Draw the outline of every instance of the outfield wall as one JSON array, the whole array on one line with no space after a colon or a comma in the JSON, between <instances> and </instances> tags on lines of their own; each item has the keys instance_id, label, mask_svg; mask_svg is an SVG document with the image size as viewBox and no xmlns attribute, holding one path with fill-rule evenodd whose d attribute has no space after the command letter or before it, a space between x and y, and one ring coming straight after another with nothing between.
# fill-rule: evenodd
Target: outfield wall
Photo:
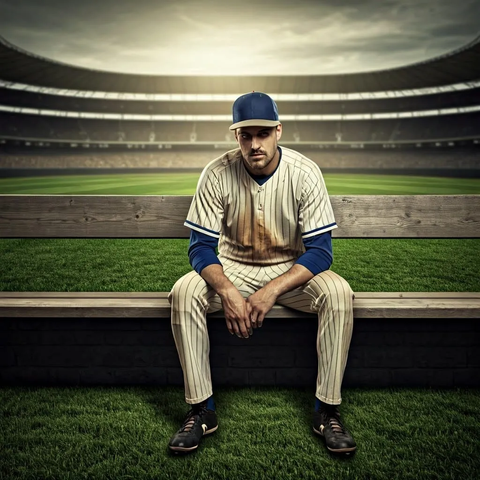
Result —
<instances>
[{"instance_id":1,"label":"outfield wall","mask_svg":"<svg viewBox=\"0 0 480 480\"><path fill-rule=\"evenodd\" d=\"M75 153L54 151L50 152L14 153L0 152L0 169L103 169L201 169L210 161L222 154L223 150L213 150L209 151L183 151L179 150L152 152L131 151L121 152L81 152ZM373 169L386 170L390 169L403 170L414 169L480 170L480 148L455 149L435 148L409 150L360 150L303 150L302 152L313 160L323 169Z\"/></svg>"}]
</instances>

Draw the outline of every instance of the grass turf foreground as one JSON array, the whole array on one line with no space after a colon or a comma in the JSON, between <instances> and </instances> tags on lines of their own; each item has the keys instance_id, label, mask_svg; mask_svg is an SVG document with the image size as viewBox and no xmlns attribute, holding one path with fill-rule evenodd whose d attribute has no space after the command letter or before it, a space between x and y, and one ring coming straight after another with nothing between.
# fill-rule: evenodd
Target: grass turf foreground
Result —
<instances>
[{"instance_id":1,"label":"grass turf foreground","mask_svg":"<svg viewBox=\"0 0 480 480\"><path fill-rule=\"evenodd\" d=\"M310 389L250 388L218 389L215 394L219 419L219 431L204 439L196 452L187 456L176 456L169 453L167 446L170 437L179 427L186 412L182 390L178 388L31 388L21 387L0 389L1 426L0 431L0 479L232 479L438 479L478 479L480 432L480 390L437 390L391 389L373 390L351 389L345 391L341 410L344 422L358 443L357 453L349 458L328 453L321 438L313 434L311 423L314 398Z\"/></svg>"}]
</instances>

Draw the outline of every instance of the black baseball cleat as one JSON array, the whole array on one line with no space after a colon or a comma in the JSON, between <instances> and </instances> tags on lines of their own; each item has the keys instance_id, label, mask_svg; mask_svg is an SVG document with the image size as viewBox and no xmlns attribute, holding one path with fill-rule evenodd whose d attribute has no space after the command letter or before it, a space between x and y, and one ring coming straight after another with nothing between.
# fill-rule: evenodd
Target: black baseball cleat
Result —
<instances>
[{"instance_id":1,"label":"black baseball cleat","mask_svg":"<svg viewBox=\"0 0 480 480\"><path fill-rule=\"evenodd\" d=\"M175 453L186 453L196 450L203 436L210 434L217 430L218 426L216 411L206 409L206 402L191 406L191 410L187 413L184 421L180 429L174 434L170 440L169 445L169 449Z\"/></svg>"},{"instance_id":2,"label":"black baseball cleat","mask_svg":"<svg viewBox=\"0 0 480 480\"><path fill-rule=\"evenodd\" d=\"M320 436L324 437L328 450L335 453L353 453L356 449L356 443L352 437L347 431L341 422L338 406L334 405L324 405L321 406L319 411L315 411L314 415L313 428L314 432Z\"/></svg>"}]
</instances>

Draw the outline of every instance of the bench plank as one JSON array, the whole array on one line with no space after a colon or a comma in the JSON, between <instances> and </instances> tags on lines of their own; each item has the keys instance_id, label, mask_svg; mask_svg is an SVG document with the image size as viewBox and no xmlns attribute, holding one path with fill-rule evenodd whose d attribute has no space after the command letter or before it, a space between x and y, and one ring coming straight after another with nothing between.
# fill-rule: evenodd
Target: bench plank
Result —
<instances>
[{"instance_id":1,"label":"bench plank","mask_svg":"<svg viewBox=\"0 0 480 480\"><path fill-rule=\"evenodd\" d=\"M5 298L99 298L152 298L156 299L161 298L167 298L168 292L18 292L0 291L0 299ZM480 298L480 292L355 292L356 298L388 299L389 298L476 298Z\"/></svg>"},{"instance_id":2,"label":"bench plank","mask_svg":"<svg viewBox=\"0 0 480 480\"><path fill-rule=\"evenodd\" d=\"M66 318L79 317L102 318L168 318L171 314L166 292L153 293L123 292L0 292L0 317L7 318L45 317ZM480 292L436 292L432 293L410 292L355 292L354 318L480 318ZM280 306L275 306L266 318L295 318L308 315ZM211 314L211 317L222 317L222 312Z\"/></svg>"},{"instance_id":3,"label":"bench plank","mask_svg":"<svg viewBox=\"0 0 480 480\"><path fill-rule=\"evenodd\" d=\"M0 238L189 238L190 229L182 226L193 196L75 195L0 195ZM335 238L480 238L480 195L376 195L338 196L332 195L331 200L339 228L332 232Z\"/></svg>"}]
</instances>

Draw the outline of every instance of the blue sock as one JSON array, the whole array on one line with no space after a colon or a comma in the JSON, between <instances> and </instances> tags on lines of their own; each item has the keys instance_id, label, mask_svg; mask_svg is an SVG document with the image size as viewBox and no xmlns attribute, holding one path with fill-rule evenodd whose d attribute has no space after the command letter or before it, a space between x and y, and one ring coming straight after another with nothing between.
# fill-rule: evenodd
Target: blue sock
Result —
<instances>
[{"instance_id":1,"label":"blue sock","mask_svg":"<svg viewBox=\"0 0 480 480\"><path fill-rule=\"evenodd\" d=\"M319 411L320 409L323 404L324 403L319 400L319 399L315 397L315 411Z\"/></svg>"},{"instance_id":2,"label":"blue sock","mask_svg":"<svg viewBox=\"0 0 480 480\"><path fill-rule=\"evenodd\" d=\"M207 409L215 411L215 403L213 395L207 399L207 405L206 407Z\"/></svg>"}]
</instances>

